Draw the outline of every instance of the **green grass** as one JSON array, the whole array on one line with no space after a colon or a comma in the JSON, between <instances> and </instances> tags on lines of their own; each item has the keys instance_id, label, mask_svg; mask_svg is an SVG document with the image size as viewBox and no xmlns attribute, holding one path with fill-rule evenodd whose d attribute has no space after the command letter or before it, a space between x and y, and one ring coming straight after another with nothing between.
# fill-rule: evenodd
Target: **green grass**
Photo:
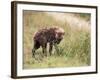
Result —
<instances>
[{"instance_id":1,"label":"green grass","mask_svg":"<svg viewBox=\"0 0 100 80\"><path fill-rule=\"evenodd\" d=\"M54 19L53 17L49 16L44 12L36 12L28 11L24 11L23 16L24 14L24 52L24 56L23 60L24 60L23 64L23 68L25 69L38 68L46 68L50 67L48 68L57 67L73 67L82 66L86 66L90 65L91 61L90 60L90 54L91 56L90 51L91 51L90 46L91 48L90 42L91 44L90 39L90 31L84 30L83 28L81 29L75 28L73 24L73 28L69 26L71 25L66 22L61 22ZM56 51L54 48L52 56L44 57L42 51L42 49L41 48L36 51L36 59L32 58L32 50L34 42L33 41L34 32L41 28L45 27L49 27L53 26L54 25L61 27L65 30L65 33L64 38L58 46L57 48L60 50ZM48 52L47 54L49 54Z\"/></svg>"},{"instance_id":2,"label":"green grass","mask_svg":"<svg viewBox=\"0 0 100 80\"><path fill-rule=\"evenodd\" d=\"M75 15L78 16L81 18L87 20L85 21L90 21L90 16L92 16L88 13L79 13Z\"/></svg>"},{"instance_id":3,"label":"green grass","mask_svg":"<svg viewBox=\"0 0 100 80\"><path fill-rule=\"evenodd\" d=\"M29 63L28 61L24 66L26 69L35 68L49 68L62 67L69 67L76 66L74 67L80 66L84 66L87 64L85 63L80 63L79 60L78 60L75 58L72 59L67 57L61 56L53 56L55 55L47 57L46 57L42 59L42 61L37 59L37 61L36 61L33 59L31 59ZM69 62L69 60L70 60L70 61ZM76 61L75 62L75 60L76 60Z\"/></svg>"}]
</instances>

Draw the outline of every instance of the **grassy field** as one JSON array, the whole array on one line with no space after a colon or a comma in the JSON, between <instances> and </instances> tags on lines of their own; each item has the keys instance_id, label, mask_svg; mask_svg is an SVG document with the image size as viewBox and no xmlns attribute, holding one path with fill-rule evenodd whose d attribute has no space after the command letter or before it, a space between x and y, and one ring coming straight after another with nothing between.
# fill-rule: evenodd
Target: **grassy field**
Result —
<instances>
[{"instance_id":1,"label":"grassy field","mask_svg":"<svg viewBox=\"0 0 100 80\"><path fill-rule=\"evenodd\" d=\"M40 12L28 11L24 11L23 13L23 17L24 33L23 31L24 35L23 37L24 41L24 46L23 61L23 68L25 69L40 68L44 68L61 67L70 67L85 66L89 66L91 63L90 59L91 53L90 55L91 47L91 40L90 42L91 37L90 30L87 28L91 26L89 26L86 28L87 25L83 24L81 28L76 25L79 25L72 21L73 22L68 22L68 19L65 19L68 17L67 13L65 13L59 18L57 18L52 15L47 13L48 12ZM32 50L34 42L33 43L33 38L35 31L36 31L41 28L48 27L52 27L53 25L61 27L65 30L65 33L64 38L58 46L59 50L60 51L55 51L57 50L53 49L53 54L52 56L44 57L42 52L41 48L36 51L36 58L35 60L32 56ZM88 14L80 14L68 13L70 14L70 18L74 18L80 21L79 22L81 25L83 20L86 23L90 21L90 15ZM56 15L60 16L60 13L56 13ZM62 18L63 18L64 15L64 19L59 19ZM48 13L52 13L54 12L50 12ZM73 16L71 16L71 15L75 15ZM49 54L48 52L47 54ZM72 24L74 25L71 25Z\"/></svg>"}]
</instances>

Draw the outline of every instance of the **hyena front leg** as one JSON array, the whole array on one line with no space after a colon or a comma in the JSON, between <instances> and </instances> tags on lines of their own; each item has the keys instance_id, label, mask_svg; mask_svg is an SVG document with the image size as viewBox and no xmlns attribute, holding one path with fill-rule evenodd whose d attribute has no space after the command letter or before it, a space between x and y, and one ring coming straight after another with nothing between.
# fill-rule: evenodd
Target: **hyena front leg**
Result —
<instances>
[{"instance_id":1,"label":"hyena front leg","mask_svg":"<svg viewBox=\"0 0 100 80\"><path fill-rule=\"evenodd\" d=\"M51 57L52 53L53 43L50 43L49 46L49 51Z\"/></svg>"},{"instance_id":2,"label":"hyena front leg","mask_svg":"<svg viewBox=\"0 0 100 80\"><path fill-rule=\"evenodd\" d=\"M58 47L57 43L55 43L54 46L57 54L60 55L60 51Z\"/></svg>"}]
</instances>

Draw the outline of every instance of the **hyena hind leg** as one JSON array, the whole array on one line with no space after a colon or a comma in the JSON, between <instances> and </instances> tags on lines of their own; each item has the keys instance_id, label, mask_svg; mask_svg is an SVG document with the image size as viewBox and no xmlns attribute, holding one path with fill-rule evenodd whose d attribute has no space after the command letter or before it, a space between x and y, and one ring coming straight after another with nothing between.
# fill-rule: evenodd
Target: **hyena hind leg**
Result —
<instances>
[{"instance_id":1,"label":"hyena hind leg","mask_svg":"<svg viewBox=\"0 0 100 80\"><path fill-rule=\"evenodd\" d=\"M47 57L47 44L46 43L42 45L42 51L45 57L46 55Z\"/></svg>"},{"instance_id":2,"label":"hyena hind leg","mask_svg":"<svg viewBox=\"0 0 100 80\"><path fill-rule=\"evenodd\" d=\"M36 51L34 47L32 50L32 57L35 57L35 51Z\"/></svg>"},{"instance_id":3,"label":"hyena hind leg","mask_svg":"<svg viewBox=\"0 0 100 80\"><path fill-rule=\"evenodd\" d=\"M34 42L34 46L32 50L32 56L35 57L35 53L38 48L40 48L40 44L38 42Z\"/></svg>"}]
</instances>

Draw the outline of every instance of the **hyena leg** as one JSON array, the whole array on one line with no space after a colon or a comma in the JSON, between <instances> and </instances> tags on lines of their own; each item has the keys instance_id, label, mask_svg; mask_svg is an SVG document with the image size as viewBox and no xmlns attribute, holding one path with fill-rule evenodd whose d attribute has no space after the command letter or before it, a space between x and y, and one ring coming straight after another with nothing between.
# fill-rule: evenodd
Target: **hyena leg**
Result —
<instances>
[{"instance_id":1,"label":"hyena leg","mask_svg":"<svg viewBox=\"0 0 100 80\"><path fill-rule=\"evenodd\" d=\"M49 45L49 49L50 57L52 53L53 43L50 43Z\"/></svg>"},{"instance_id":2,"label":"hyena leg","mask_svg":"<svg viewBox=\"0 0 100 80\"><path fill-rule=\"evenodd\" d=\"M54 46L57 53L59 56L59 49L57 43L54 43Z\"/></svg>"},{"instance_id":3,"label":"hyena leg","mask_svg":"<svg viewBox=\"0 0 100 80\"><path fill-rule=\"evenodd\" d=\"M35 52L40 46L40 45L36 40L34 43L34 46L32 50L32 56L35 57Z\"/></svg>"},{"instance_id":4,"label":"hyena leg","mask_svg":"<svg viewBox=\"0 0 100 80\"><path fill-rule=\"evenodd\" d=\"M32 56L35 57L35 50L37 49L33 48L32 51Z\"/></svg>"},{"instance_id":5,"label":"hyena leg","mask_svg":"<svg viewBox=\"0 0 100 80\"><path fill-rule=\"evenodd\" d=\"M44 55L47 56L47 52L46 47L47 49L47 44L46 43L42 45L42 50Z\"/></svg>"}]
</instances>

